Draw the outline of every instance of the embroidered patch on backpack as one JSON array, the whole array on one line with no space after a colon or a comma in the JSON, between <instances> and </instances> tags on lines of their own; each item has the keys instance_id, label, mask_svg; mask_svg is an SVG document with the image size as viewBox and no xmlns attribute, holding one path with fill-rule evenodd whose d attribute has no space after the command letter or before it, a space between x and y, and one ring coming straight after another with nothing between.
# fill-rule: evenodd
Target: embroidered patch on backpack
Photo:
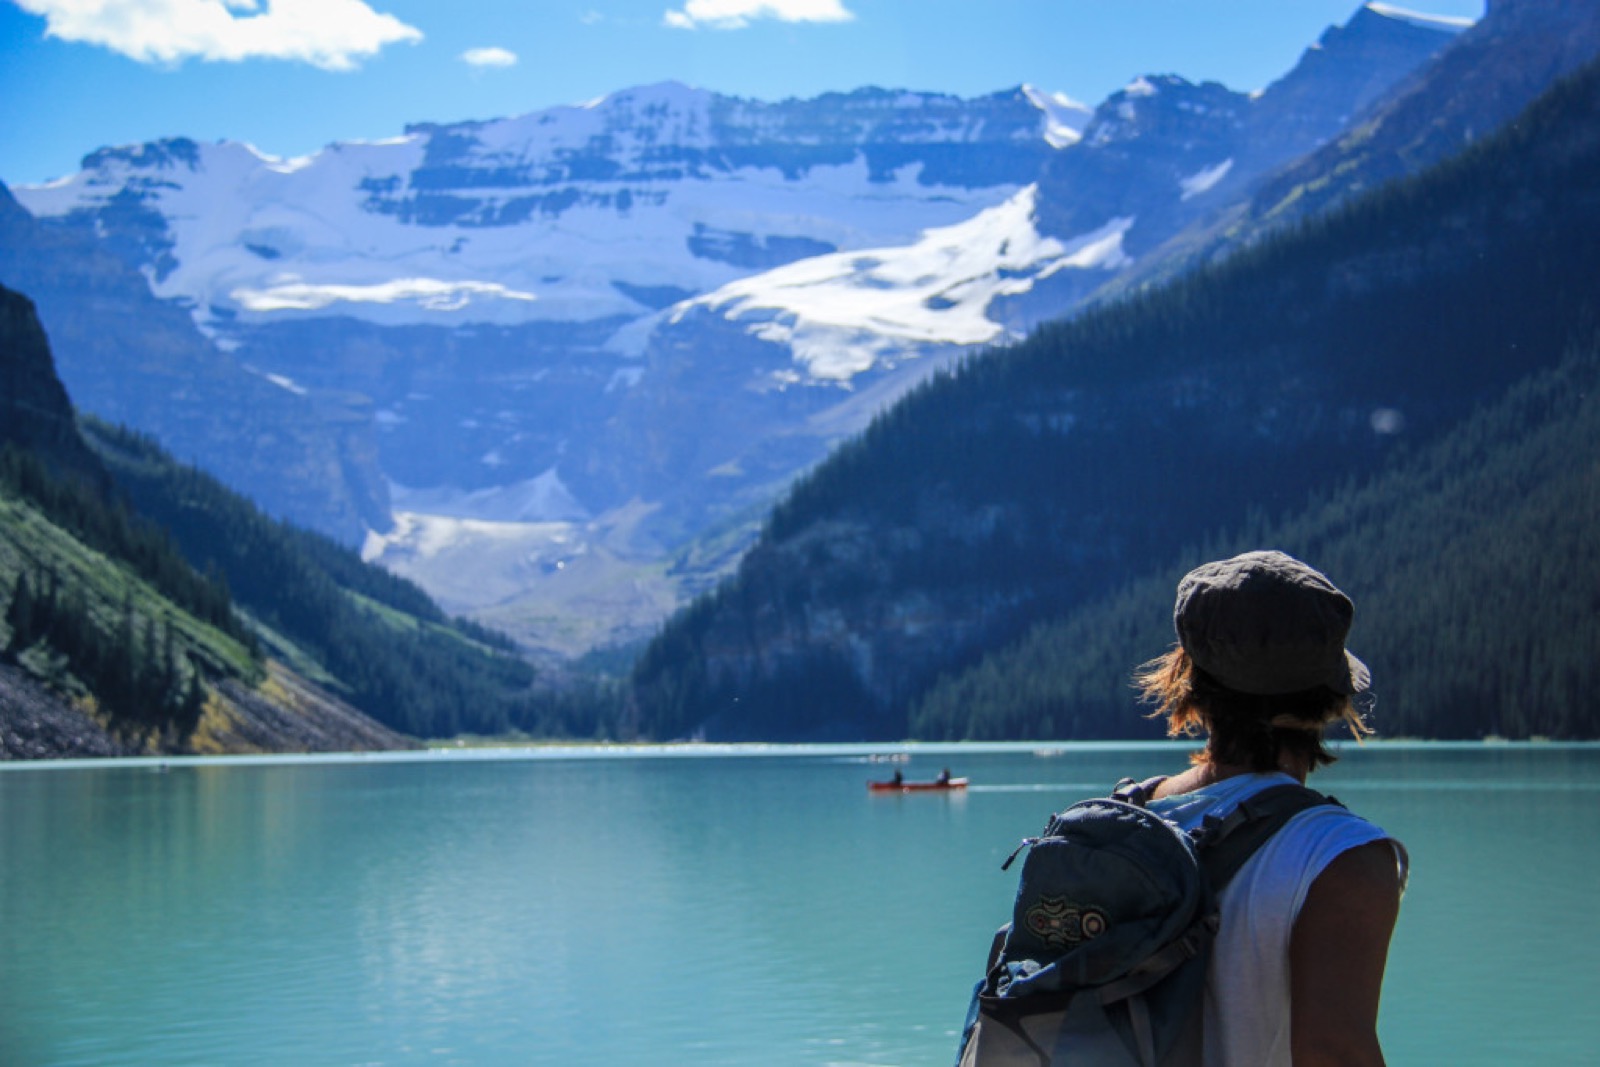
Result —
<instances>
[{"instance_id":1,"label":"embroidered patch on backpack","mask_svg":"<svg viewBox=\"0 0 1600 1067\"><path fill-rule=\"evenodd\" d=\"M1109 923L1106 914L1098 908L1076 904L1062 897L1043 897L1024 914L1028 929L1048 946L1063 950L1072 948L1105 932Z\"/></svg>"}]
</instances>

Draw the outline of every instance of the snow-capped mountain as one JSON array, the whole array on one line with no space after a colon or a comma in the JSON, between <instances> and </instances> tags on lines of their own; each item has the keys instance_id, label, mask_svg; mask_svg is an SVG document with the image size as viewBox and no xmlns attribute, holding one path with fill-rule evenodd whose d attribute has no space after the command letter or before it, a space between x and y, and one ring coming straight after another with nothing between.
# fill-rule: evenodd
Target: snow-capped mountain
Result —
<instances>
[{"instance_id":1,"label":"snow-capped mountain","mask_svg":"<svg viewBox=\"0 0 1600 1067\"><path fill-rule=\"evenodd\" d=\"M1293 73L1257 95L1168 76L1141 78L1093 110L1030 86L975 99L876 89L764 104L666 83L617 93L590 104L489 121L412 127L395 140L335 145L304 159L272 159L243 144L176 141L94 152L75 176L15 191L18 201L49 224L90 233L145 275L155 296L180 304L226 357L348 427L358 397L398 517L368 515L369 550L438 593L446 604L568 651L653 623L694 581L724 563L780 487L888 402L961 353L1006 340L1070 308L1180 228L1245 192L1265 172L1321 142L1450 40L1452 28L1369 5L1312 49ZM62 375L84 408L97 404L74 387L74 368L93 353L59 352ZM353 540L363 532L312 513L289 516ZM244 439L216 442L217 450L254 448ZM133 367L120 388L141 387Z\"/></svg>"},{"instance_id":2,"label":"snow-capped mountain","mask_svg":"<svg viewBox=\"0 0 1600 1067\"><path fill-rule=\"evenodd\" d=\"M419 126L390 141L338 144L309 157L281 161L240 143L201 145L182 140L93 153L76 176L17 194L36 216L93 217L113 235L135 220L112 218L113 209L134 203L156 232L145 242L153 290L160 297L187 301L203 327L224 339L260 323L310 317L345 317L383 325L630 321L685 296L706 292L755 270L834 250L908 243L926 228L963 221L1031 180L1048 154L1088 118L1088 110L1025 89L979 100L866 90L833 99L766 105L667 83L618 93L590 104L488 122Z\"/></svg>"}]
</instances>

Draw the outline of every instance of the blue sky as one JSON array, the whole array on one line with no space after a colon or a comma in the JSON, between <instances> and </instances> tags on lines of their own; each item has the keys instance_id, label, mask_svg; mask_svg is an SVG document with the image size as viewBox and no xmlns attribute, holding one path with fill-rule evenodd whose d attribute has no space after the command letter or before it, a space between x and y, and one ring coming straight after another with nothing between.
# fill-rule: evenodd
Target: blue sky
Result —
<instances>
[{"instance_id":1,"label":"blue sky","mask_svg":"<svg viewBox=\"0 0 1600 1067\"><path fill-rule=\"evenodd\" d=\"M244 140L276 156L304 155L334 141L394 137L409 123L498 117L583 101L628 87L671 79L732 95L773 100L870 85L977 95L1028 83L1094 104L1142 73L1174 73L1243 90L1259 88L1284 73L1328 25L1347 22L1358 0L424 0L0 0L0 181L22 185L71 173L94 148L172 137ZM1479 18L1484 0L1414 0L1401 6L1435 15Z\"/></svg>"}]
</instances>

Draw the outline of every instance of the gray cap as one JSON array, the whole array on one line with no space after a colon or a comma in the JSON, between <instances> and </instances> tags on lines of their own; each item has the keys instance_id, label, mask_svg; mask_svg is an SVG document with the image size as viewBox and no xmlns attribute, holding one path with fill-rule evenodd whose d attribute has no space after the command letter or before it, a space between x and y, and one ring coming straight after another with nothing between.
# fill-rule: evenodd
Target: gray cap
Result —
<instances>
[{"instance_id":1,"label":"gray cap","mask_svg":"<svg viewBox=\"0 0 1600 1067\"><path fill-rule=\"evenodd\" d=\"M1179 583L1173 619L1179 642L1196 665L1229 689L1256 695L1280 695L1324 686L1349 696L1366 691L1370 684L1369 668L1343 648L1353 617L1353 603L1321 573L1280 551L1255 551L1195 568Z\"/></svg>"}]
</instances>

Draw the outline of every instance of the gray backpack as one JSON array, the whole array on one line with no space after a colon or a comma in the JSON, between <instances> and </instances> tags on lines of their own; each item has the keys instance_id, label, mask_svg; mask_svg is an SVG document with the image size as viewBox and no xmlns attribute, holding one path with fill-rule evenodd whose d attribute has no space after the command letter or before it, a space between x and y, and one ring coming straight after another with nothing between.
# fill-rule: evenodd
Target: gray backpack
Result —
<instances>
[{"instance_id":1,"label":"gray backpack","mask_svg":"<svg viewBox=\"0 0 1600 1067\"><path fill-rule=\"evenodd\" d=\"M1144 807L1160 778L1141 783L1125 780L1111 796L1081 802L1052 817L1041 837L1026 839L1003 865L1004 870L1026 849L1012 921L996 934L984 979L975 988L962 1039L957 1067L1044 1067L1067 1064L1091 1067L1198 1067L1201 1059L1201 1018L1207 966L1219 922L1217 895L1256 849L1294 815L1315 805L1338 802L1297 784L1271 787L1247 799L1223 818L1211 817L1189 834Z\"/></svg>"}]
</instances>

